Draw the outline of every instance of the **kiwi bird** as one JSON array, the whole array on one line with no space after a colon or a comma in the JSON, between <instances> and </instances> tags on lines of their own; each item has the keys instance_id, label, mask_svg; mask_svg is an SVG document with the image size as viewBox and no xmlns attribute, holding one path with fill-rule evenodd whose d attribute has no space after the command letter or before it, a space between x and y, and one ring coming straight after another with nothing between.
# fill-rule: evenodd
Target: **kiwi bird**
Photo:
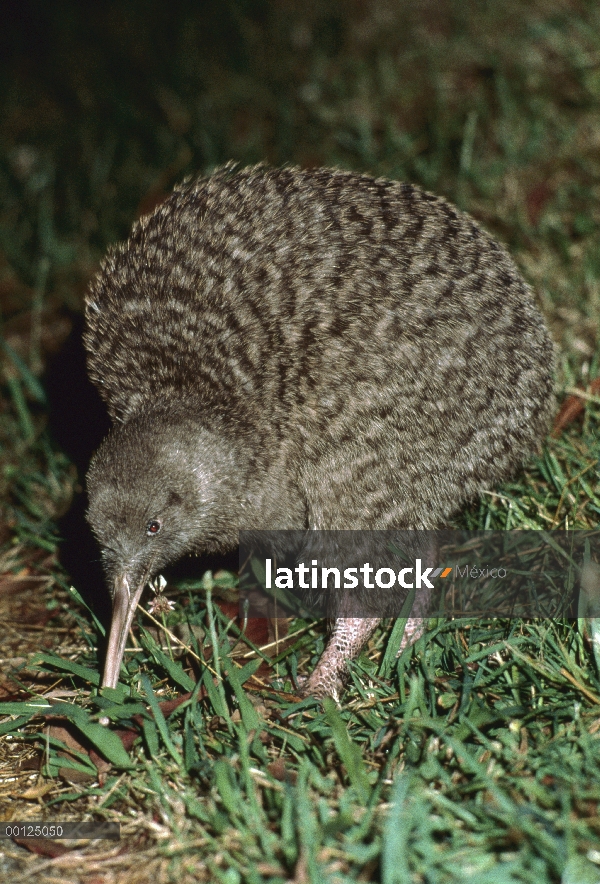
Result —
<instances>
[{"instance_id":1,"label":"kiwi bird","mask_svg":"<svg viewBox=\"0 0 600 884\"><path fill-rule=\"evenodd\" d=\"M146 583L182 554L225 551L237 546L239 529L430 529L443 525L467 501L511 474L536 447L547 429L553 406L553 346L533 295L506 251L471 218L444 200L410 185L337 170L256 167L240 169L228 164L210 176L184 182L153 213L137 221L127 242L110 250L87 294L85 342L89 373L105 402L115 425L94 456L88 473L89 521L99 543L114 610L102 685L115 687L133 614ZM344 680L346 661L360 652L377 619L337 619L325 652L303 688L308 694L336 694Z\"/></svg>"}]
</instances>

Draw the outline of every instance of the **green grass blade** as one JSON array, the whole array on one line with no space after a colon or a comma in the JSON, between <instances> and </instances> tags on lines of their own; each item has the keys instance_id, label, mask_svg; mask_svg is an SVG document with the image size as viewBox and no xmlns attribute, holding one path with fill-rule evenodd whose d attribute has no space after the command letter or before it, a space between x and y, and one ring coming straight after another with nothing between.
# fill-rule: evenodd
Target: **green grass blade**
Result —
<instances>
[{"instance_id":1,"label":"green grass blade","mask_svg":"<svg viewBox=\"0 0 600 884\"><path fill-rule=\"evenodd\" d=\"M141 677L142 686L148 700L156 725L166 747L174 760L179 766L183 767L183 762L178 750L173 743L171 739L168 726L153 690L149 678L144 673Z\"/></svg>"},{"instance_id":2,"label":"green grass blade","mask_svg":"<svg viewBox=\"0 0 600 884\"><path fill-rule=\"evenodd\" d=\"M350 782L357 792L362 803L366 805L370 796L371 788L363 761L361 748L352 741L347 731L346 726L333 700L326 698L323 703L326 720L331 728L334 743L339 756L346 768Z\"/></svg>"}]
</instances>

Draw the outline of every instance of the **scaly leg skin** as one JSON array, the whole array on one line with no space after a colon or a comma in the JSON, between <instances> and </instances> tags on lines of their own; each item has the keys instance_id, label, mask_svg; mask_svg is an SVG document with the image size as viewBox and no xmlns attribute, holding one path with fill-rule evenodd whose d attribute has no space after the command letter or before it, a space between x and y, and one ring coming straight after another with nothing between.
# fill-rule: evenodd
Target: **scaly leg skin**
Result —
<instances>
[{"instance_id":1,"label":"scaly leg skin","mask_svg":"<svg viewBox=\"0 0 600 884\"><path fill-rule=\"evenodd\" d=\"M312 696L318 698L331 697L338 703L348 678L347 662L358 656L381 621L378 617L374 619L360 618L340 618L336 620L326 648L312 674L307 678L299 679L299 694L305 697ZM399 657L405 648L415 643L424 633L427 620L421 617L408 618L398 654Z\"/></svg>"},{"instance_id":2,"label":"scaly leg skin","mask_svg":"<svg viewBox=\"0 0 600 884\"><path fill-rule=\"evenodd\" d=\"M358 656L379 623L380 618L337 618L326 648L313 672L301 685L300 692L302 696L311 696L319 698L332 697L337 703L348 677L347 662Z\"/></svg>"},{"instance_id":3,"label":"scaly leg skin","mask_svg":"<svg viewBox=\"0 0 600 884\"><path fill-rule=\"evenodd\" d=\"M427 619L430 615L432 602L432 590L424 586L415 597L411 611L411 617L407 621L401 643L397 656L399 657L405 649L416 642L426 631ZM436 567L439 559L439 544L436 534L427 536L426 549L422 552L426 567Z\"/></svg>"},{"instance_id":4,"label":"scaly leg skin","mask_svg":"<svg viewBox=\"0 0 600 884\"><path fill-rule=\"evenodd\" d=\"M406 648L414 644L424 634L426 627L426 620L420 617L414 618L412 617L407 619L405 628L399 649L396 656L399 657Z\"/></svg>"},{"instance_id":5,"label":"scaly leg skin","mask_svg":"<svg viewBox=\"0 0 600 884\"><path fill-rule=\"evenodd\" d=\"M432 593L430 589L424 589L415 598L411 612L411 617L407 619L405 629L397 655L398 658L406 648L414 644L424 633L426 629L428 616L430 612L431 599Z\"/></svg>"},{"instance_id":6,"label":"scaly leg skin","mask_svg":"<svg viewBox=\"0 0 600 884\"><path fill-rule=\"evenodd\" d=\"M325 650L312 674L305 680L300 681L300 692L302 696L313 696L319 698L330 696L337 702L347 680L348 675L347 662L358 656L380 622L380 618L337 618L334 622L334 627ZM410 616L407 621L398 656L402 653L405 648L415 643L425 631L427 618L430 611L432 591L423 587L415 597ZM428 538L427 548L422 553L427 566L436 567L438 555L437 538Z\"/></svg>"}]
</instances>

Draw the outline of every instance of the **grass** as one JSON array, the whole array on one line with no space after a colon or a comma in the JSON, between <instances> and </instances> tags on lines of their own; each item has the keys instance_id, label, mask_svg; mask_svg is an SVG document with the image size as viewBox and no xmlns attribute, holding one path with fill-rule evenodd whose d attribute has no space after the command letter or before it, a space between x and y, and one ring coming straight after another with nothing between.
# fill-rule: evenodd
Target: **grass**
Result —
<instances>
[{"instance_id":1,"label":"grass","mask_svg":"<svg viewBox=\"0 0 600 884\"><path fill-rule=\"evenodd\" d=\"M323 627L294 624L297 633L265 667L216 602L236 580L227 570L169 582L179 608L163 616L170 635L145 618L127 660L129 678L107 697L97 695L100 623L78 596L89 598L88 578L68 571L59 531L70 503L80 510L82 474L95 435L77 411L77 372L70 369L58 403L52 365L80 311L85 285L108 243L124 236L136 213L149 207L182 175L227 161L337 165L407 179L450 197L506 242L537 293L559 349L558 389L587 388L584 411L512 480L473 503L457 521L464 528L593 528L598 524L600 411L591 383L599 375L600 275L600 163L598 156L600 13L596 3L541 0L532 2L348 3L181 2L167 7L157 2L21 4L0 40L0 306L2 314L0 430L0 819L96 819L120 821L123 841L69 844L65 853L29 854L14 842L0 841L0 875L48 881L384 882L573 883L600 882L600 681L590 641L575 624L564 621L468 621L440 623L396 661L392 624L380 629L355 665L342 708L296 698L292 678L313 666L324 644ZM86 545L82 518L70 520L75 544ZM191 651L174 653L180 637Z\"/></svg>"}]
</instances>

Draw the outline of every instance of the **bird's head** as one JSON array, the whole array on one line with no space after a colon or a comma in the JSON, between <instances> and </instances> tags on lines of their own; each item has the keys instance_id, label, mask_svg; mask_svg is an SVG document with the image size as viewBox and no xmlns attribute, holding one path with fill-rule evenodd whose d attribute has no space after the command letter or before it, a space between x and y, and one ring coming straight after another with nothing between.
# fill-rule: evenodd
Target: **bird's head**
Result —
<instances>
[{"instance_id":1,"label":"bird's head","mask_svg":"<svg viewBox=\"0 0 600 884\"><path fill-rule=\"evenodd\" d=\"M234 447L223 433L206 429L185 413L155 412L133 418L110 433L94 456L87 477L89 503L88 520L98 541L113 603L112 621L102 686L116 687L127 637L139 599L146 584L167 565L187 553L223 551L236 545L238 537L240 482L243 469Z\"/></svg>"}]
</instances>

